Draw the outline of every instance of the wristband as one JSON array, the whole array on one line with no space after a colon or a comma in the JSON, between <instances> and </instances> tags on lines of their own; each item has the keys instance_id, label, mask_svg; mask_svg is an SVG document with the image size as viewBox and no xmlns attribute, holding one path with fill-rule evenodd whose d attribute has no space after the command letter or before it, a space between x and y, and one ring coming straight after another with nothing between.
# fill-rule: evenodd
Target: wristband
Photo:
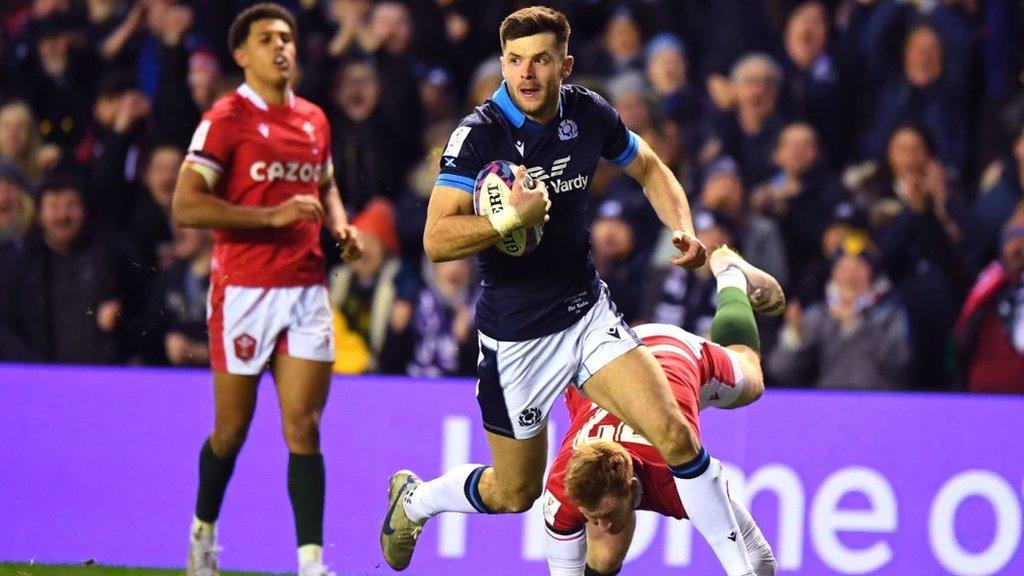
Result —
<instances>
[{"instance_id":1,"label":"wristband","mask_svg":"<svg viewBox=\"0 0 1024 576\"><path fill-rule=\"evenodd\" d=\"M500 212L492 213L487 216L489 221L496 231L502 236L514 230L523 226L522 220L514 208L510 206L505 206Z\"/></svg>"}]
</instances>

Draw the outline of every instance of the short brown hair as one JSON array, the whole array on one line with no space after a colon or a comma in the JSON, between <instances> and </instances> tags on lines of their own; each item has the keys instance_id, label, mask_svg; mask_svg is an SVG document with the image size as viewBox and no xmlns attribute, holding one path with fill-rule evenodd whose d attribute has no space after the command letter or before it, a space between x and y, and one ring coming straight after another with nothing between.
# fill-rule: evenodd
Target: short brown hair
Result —
<instances>
[{"instance_id":1,"label":"short brown hair","mask_svg":"<svg viewBox=\"0 0 1024 576\"><path fill-rule=\"evenodd\" d=\"M630 481L633 474L632 460L628 452L620 445L607 440L592 440L577 447L570 460L565 477L566 494L575 505L593 510L599 508L607 495L618 497L629 495L631 488Z\"/></svg>"},{"instance_id":2,"label":"short brown hair","mask_svg":"<svg viewBox=\"0 0 1024 576\"><path fill-rule=\"evenodd\" d=\"M248 38L252 24L257 21L268 19L276 19L285 21L288 25L294 38L297 34L297 23L293 15L283 6L269 2L254 5L240 13L229 27L228 42L229 51L233 51L241 46Z\"/></svg>"},{"instance_id":3,"label":"short brown hair","mask_svg":"<svg viewBox=\"0 0 1024 576\"><path fill-rule=\"evenodd\" d=\"M532 6L515 11L506 17L500 25L500 42L503 50L507 41L542 33L551 32L555 34L557 43L563 50L567 49L567 45L571 29L565 14L552 8L541 6Z\"/></svg>"}]
</instances>

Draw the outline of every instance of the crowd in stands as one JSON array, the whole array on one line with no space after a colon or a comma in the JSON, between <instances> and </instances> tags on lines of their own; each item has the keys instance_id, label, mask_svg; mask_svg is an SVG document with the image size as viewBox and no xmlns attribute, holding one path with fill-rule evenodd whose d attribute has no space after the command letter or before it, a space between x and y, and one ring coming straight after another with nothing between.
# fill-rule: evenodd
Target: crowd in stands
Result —
<instances>
[{"instance_id":1,"label":"crowd in stands","mask_svg":"<svg viewBox=\"0 0 1024 576\"><path fill-rule=\"evenodd\" d=\"M562 0L549 3L569 15L575 82L597 91L615 105L627 126L648 141L687 189L697 232L708 247L729 244L783 282L790 304L783 318L760 320L768 382L778 386L1024 392L1024 4L1009 0ZM201 113L242 79L225 45L229 23L251 0L7 0L0 9L0 361L201 365L209 363L204 319L212 243L210 232L173 227L170 204L179 165ZM531 2L454 0L283 0L298 18L301 74L295 91L326 109L332 125L335 172L352 219L366 237L365 257L343 266L334 251L326 276L338 332L337 371L439 376L474 374L477 349L472 309L479 290L472 262L430 263L423 256L422 233L427 204L447 137L463 115L486 100L501 83L497 26L506 14ZM603 164L589 186L594 263L629 322L668 322L707 336L715 304L714 280L707 269L686 271L669 265L670 243L636 181Z\"/></svg>"}]
</instances>

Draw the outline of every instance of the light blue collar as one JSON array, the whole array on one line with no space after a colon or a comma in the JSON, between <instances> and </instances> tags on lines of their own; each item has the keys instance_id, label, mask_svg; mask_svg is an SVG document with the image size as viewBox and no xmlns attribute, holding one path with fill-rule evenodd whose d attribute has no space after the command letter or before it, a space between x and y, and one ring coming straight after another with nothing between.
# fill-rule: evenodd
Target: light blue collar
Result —
<instances>
[{"instance_id":1,"label":"light blue collar","mask_svg":"<svg viewBox=\"0 0 1024 576\"><path fill-rule=\"evenodd\" d=\"M518 129L522 128L527 121L540 127L540 125L528 119L524 113L517 107L511 98L505 80L501 84L490 99L496 104L508 121ZM559 94L558 112L557 117L562 118L562 98Z\"/></svg>"}]
</instances>

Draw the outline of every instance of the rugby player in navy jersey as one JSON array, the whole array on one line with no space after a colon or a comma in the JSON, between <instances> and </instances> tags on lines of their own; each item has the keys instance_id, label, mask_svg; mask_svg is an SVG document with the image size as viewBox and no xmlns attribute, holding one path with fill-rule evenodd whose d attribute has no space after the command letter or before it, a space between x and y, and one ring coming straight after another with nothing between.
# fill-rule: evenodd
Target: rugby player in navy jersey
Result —
<instances>
[{"instance_id":1,"label":"rugby player in navy jersey","mask_svg":"<svg viewBox=\"0 0 1024 576\"><path fill-rule=\"evenodd\" d=\"M678 480L680 498L693 524L709 543L730 576L753 574L726 491L720 463L709 456L675 402L659 364L616 311L592 263L585 216L587 191L600 158L608 159L638 181L661 221L673 231L673 241L681 254L672 258L674 265L695 268L706 262L705 249L694 235L689 207L681 185L645 142L625 127L618 114L602 97L579 86L562 84L572 71L573 59L566 53L570 27L562 13L546 7L528 7L510 14L500 25L503 82L492 98L461 121L442 154L440 173L430 200L424 236L425 250L432 261L452 260L478 254L484 289L476 313L480 345L477 396L494 463L461 465L426 483L405 469L391 477L388 508L380 536L386 562L397 571L407 567L425 521L440 512L511 513L527 511L541 494L548 446L546 423L552 404L570 384L651 441ZM501 159L520 164L507 209L493 216L474 216L473 191L476 175L487 162ZM726 329L730 315L749 314L751 304L758 310L779 312L785 301L778 284L759 282L755 276L740 283L751 296L751 303L723 313ZM508 230L545 223L542 243L530 254L515 259L492 247ZM522 186L528 173L538 184L532 188ZM732 268L734 277L745 278L741 270Z\"/></svg>"}]
</instances>

